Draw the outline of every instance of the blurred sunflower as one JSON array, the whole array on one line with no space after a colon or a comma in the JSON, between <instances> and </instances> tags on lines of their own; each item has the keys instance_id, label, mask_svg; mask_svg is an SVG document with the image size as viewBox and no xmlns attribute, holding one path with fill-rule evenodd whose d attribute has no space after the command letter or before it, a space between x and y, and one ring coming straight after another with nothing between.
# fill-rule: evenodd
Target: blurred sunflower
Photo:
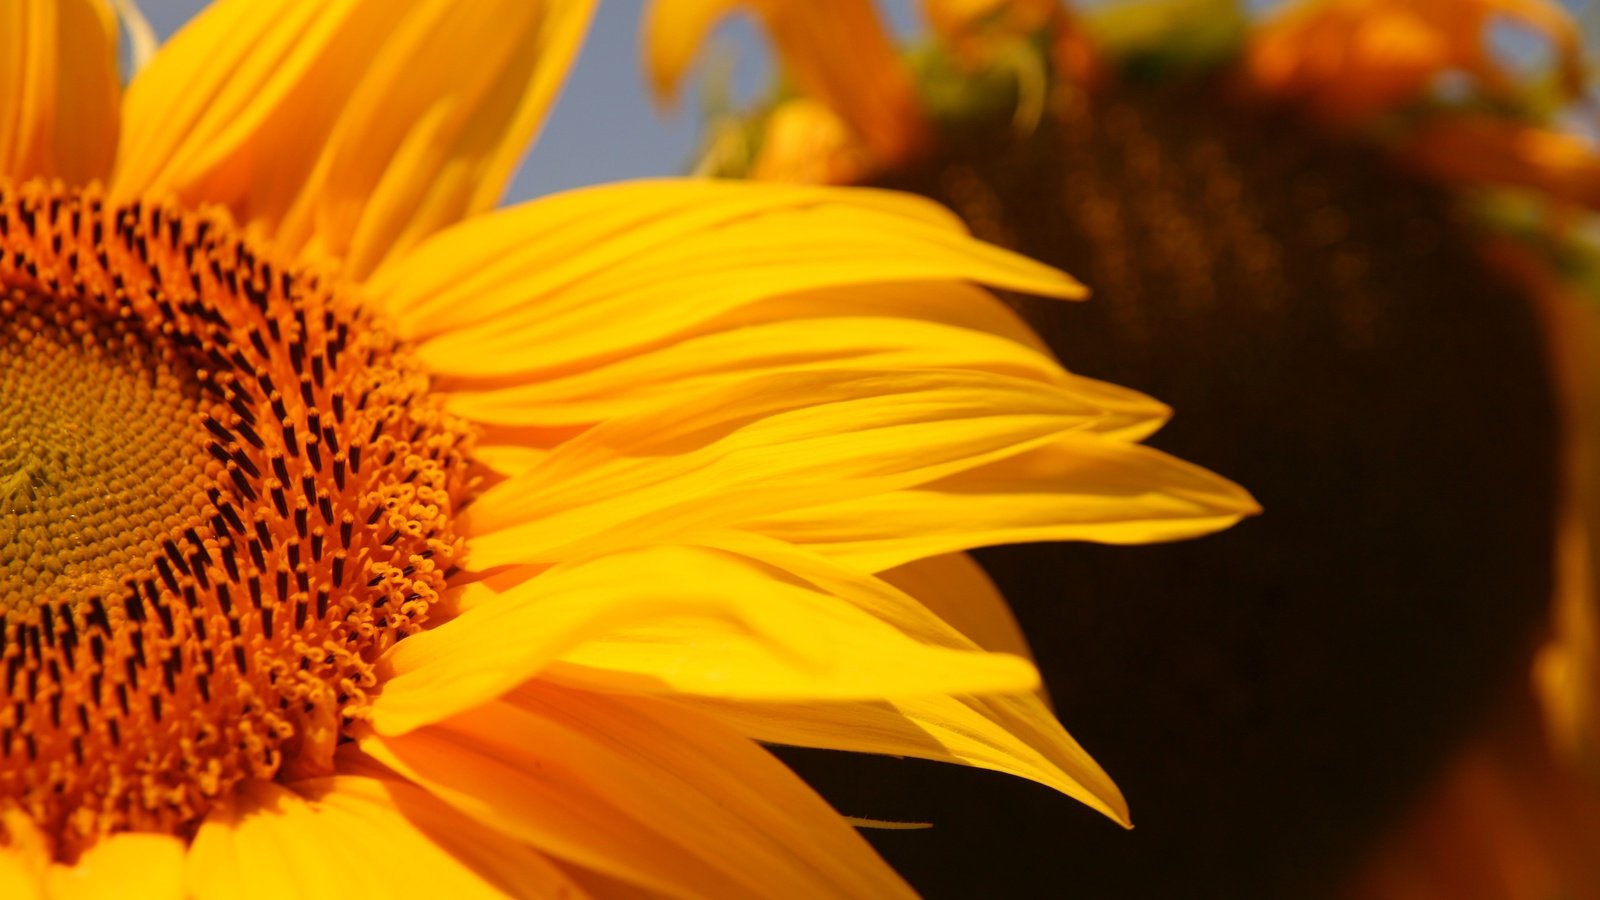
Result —
<instances>
[{"instance_id":1,"label":"blurred sunflower","mask_svg":"<svg viewBox=\"0 0 1600 900\"><path fill-rule=\"evenodd\" d=\"M0 652L7 703L0 715L0 896L906 895L910 891L845 821L752 738L965 763L1033 778L1126 823L1118 790L1050 715L1005 603L961 550L988 542L1061 538L1143 543L1216 531L1256 509L1232 483L1136 443L1163 423L1167 408L1139 394L1068 373L983 285L1067 299L1082 291L1061 272L978 242L935 203L881 191L668 180L598 188L491 211L578 48L592 2L220 2L191 21L120 91L115 17L97 0L22 0L0 6Z\"/></svg>"},{"instance_id":2,"label":"blurred sunflower","mask_svg":"<svg viewBox=\"0 0 1600 900\"><path fill-rule=\"evenodd\" d=\"M1592 216L1600 184L1578 27L1549 0L1294 0L1257 15L1235 0L1069 3L1052 0L924 0L928 36L902 52L864 0L657 0L647 21L646 56L657 90L670 98L717 18L739 8L761 20L785 63L779 89L754 112L729 114L710 136L703 170L770 181L875 184L911 190L951 205L980 236L1078 274L1097 301L1068 309L1014 296L1013 304L1077 370L1155 393L1185 413L1151 443L1247 482L1270 513L1204 545L1165 547L1135 558L1109 548L1013 548L981 554L1033 639L1054 700L1140 809L1141 829L1126 836L1002 793L988 820L954 812L999 787L954 773L895 796L832 769L807 775L850 803L864 793L892 812L952 824L929 833L876 839L897 866L962 892L1025 890L1070 878L1078 897L1522 896L1600 896L1593 835L1600 833L1600 635L1592 572L1600 427L1600 249ZM984 847L984 865L945 863L973 845ZM1026 863L1048 848L1057 854L1053 873Z\"/></svg>"}]
</instances>

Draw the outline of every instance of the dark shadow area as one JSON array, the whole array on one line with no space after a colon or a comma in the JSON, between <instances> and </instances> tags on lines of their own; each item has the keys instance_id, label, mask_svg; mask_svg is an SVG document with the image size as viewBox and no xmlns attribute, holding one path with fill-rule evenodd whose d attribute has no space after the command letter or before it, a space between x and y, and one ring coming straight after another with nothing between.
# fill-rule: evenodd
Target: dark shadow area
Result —
<instances>
[{"instance_id":1,"label":"dark shadow area","mask_svg":"<svg viewBox=\"0 0 1600 900\"><path fill-rule=\"evenodd\" d=\"M1004 128L975 127L946 136L946 156L886 182L938 198L966 216L980 235L1067 269L1096 291L1084 305L1017 301L1071 369L1146 391L1176 408L1176 419L1149 443L1239 481L1257 495L1267 513L1221 536L1157 547L1027 546L981 552L1032 639L1062 720L1115 777L1129 798L1137 828L1130 833L1044 788L995 775L919 763L784 752L848 815L935 821L932 831L868 833L889 860L930 897L1067 896L1084 899L1314 897L1328 893L1525 661L1549 594L1555 424L1536 323L1528 299L1482 262L1451 200L1366 147L1319 138L1286 113L1227 106L1204 84L1064 98L1043 127L1025 140L994 139Z\"/></svg>"}]
</instances>

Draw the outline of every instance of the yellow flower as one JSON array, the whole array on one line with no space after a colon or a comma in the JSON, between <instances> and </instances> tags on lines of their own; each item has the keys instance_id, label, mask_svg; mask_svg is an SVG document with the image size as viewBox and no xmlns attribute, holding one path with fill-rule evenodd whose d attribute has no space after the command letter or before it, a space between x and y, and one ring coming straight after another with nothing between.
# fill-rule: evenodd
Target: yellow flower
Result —
<instances>
[{"instance_id":1,"label":"yellow flower","mask_svg":"<svg viewBox=\"0 0 1600 900\"><path fill-rule=\"evenodd\" d=\"M890 192L665 180L591 189L492 211L577 49L592 3L220 0L160 49L119 98L113 18L97 0L20 0L0 8L0 664L0 896L476 895L901 896L909 890L843 819L755 740L960 762L1035 779L1126 823L1126 806L1108 778L1052 718L1005 602L961 550L994 542L1061 539L1132 543L1209 533L1256 509L1234 484L1139 444L1168 411L1143 395L1066 372L982 285L1067 299L1083 290L1060 272L974 240L938 205Z\"/></svg>"},{"instance_id":2,"label":"yellow flower","mask_svg":"<svg viewBox=\"0 0 1600 900\"><path fill-rule=\"evenodd\" d=\"M895 60L914 82L927 145L861 170L852 181L913 190L951 205L980 236L1075 272L1097 293L1097 303L1070 309L1017 299L1018 309L1075 368L1169 398L1195 423L1158 439L1253 486L1272 514L1217 543L1152 552L1119 581L1131 594L1168 596L1174 637L1166 644L1124 607L1093 612L1131 637L1098 658L1060 637L1054 675L1064 684L1117 683L1122 698L1151 697L1145 720L1063 700L1063 715L1096 733L1097 751L1142 809L1139 832L1089 847L1062 867L1105 870L1103 896L1167 895L1225 877L1238 896L1299 896L1352 869L1353 847L1387 828L1477 725L1478 778L1446 783L1434 796L1460 798L1512 783L1580 785L1600 799L1600 600L1593 574L1600 555L1600 243L1600 158L1582 105L1585 72L1576 25L1554 0L1295 0L1255 19L1236 0L1134 0L1064 7L1030 0L926 0L932 42ZM1462 815L1429 816L1410 852L1459 824L1459 848L1497 836L1532 847L1544 872L1581 872L1571 852L1586 832L1564 825L1565 842L1527 831L1548 794L1533 791L1504 827ZM830 179L842 166L761 166L785 108L832 95L785 95L752 113L753 164L718 166L725 175ZM1074 825L1033 822L1005 842L1081 847L1094 837ZM1545 724L1513 739L1493 730L1532 723L1532 715L1484 724L1506 692L1544 708ZM1082 548L1060 548L1011 562L1012 569L1089 570ZM1491 38L1507 23L1534 36L1544 53L1509 61ZM1594 881L1509 880L1516 898L1553 884L1587 897ZM1318 809L1317 823L1287 828L1276 818L1286 806ZM847 59L821 57L788 67L835 65L839 82L852 76ZM676 47L686 32L657 27L647 40ZM1057 598L1014 594L1025 616ZM993 566L1001 581L1026 586L1026 574ZM866 144L875 124L842 117ZM1124 663L1132 647L1152 657L1137 669ZM1539 752L1500 752L1524 738ZM658 23L680 0L658 0ZM1149 751L1166 739L1183 752ZM1235 428L1208 431L1224 415Z\"/></svg>"}]
</instances>

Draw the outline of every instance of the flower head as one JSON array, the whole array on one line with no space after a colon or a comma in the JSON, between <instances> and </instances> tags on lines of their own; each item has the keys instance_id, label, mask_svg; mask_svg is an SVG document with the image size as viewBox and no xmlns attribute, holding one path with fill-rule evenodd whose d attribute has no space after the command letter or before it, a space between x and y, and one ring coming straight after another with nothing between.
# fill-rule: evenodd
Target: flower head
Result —
<instances>
[{"instance_id":1,"label":"flower head","mask_svg":"<svg viewBox=\"0 0 1600 900\"><path fill-rule=\"evenodd\" d=\"M1139 444L1168 414L1144 395L1068 373L983 285L1069 299L1084 292L1061 272L976 241L938 205L888 192L666 180L598 188L491 211L574 55L592 3L220 0L160 49L121 95L112 60L115 20L98 0L24 0L0 13L0 300L0 753L0 894L103 892L156 896L315 893L467 895L903 895L909 889L835 813L755 740L947 760L1009 772L1048 784L1125 823L1126 807L1112 782L1052 718L1003 601L961 550L1004 540L1079 539L1132 543L1209 533L1256 510L1234 484Z\"/></svg>"}]
</instances>

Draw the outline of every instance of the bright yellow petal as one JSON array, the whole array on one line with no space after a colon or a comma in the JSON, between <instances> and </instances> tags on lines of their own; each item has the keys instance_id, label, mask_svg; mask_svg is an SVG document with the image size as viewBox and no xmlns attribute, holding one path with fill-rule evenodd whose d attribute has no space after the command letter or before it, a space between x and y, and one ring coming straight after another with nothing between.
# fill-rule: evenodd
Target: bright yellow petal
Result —
<instances>
[{"instance_id":1,"label":"bright yellow petal","mask_svg":"<svg viewBox=\"0 0 1600 900\"><path fill-rule=\"evenodd\" d=\"M951 553L916 561L879 573L884 581L913 597L935 614L985 650L1033 658L1022 630L1005 599L978 563L965 553Z\"/></svg>"},{"instance_id":2,"label":"bright yellow petal","mask_svg":"<svg viewBox=\"0 0 1600 900\"><path fill-rule=\"evenodd\" d=\"M772 703L750 696L735 702L702 698L686 701L722 716L753 738L782 743L916 757L983 767L1040 781L1127 825L1127 806L1111 779L1065 731L1037 692L990 693L980 697L954 691L944 694L904 695L858 703L820 702ZM924 602L924 595L905 593L889 582L836 565L808 550L750 534L728 533L706 537L706 543L746 554L846 602L915 639L936 647L973 650L981 646L951 623L961 622L997 643L1022 644L1002 600L970 561L929 566L922 576L947 575L952 580L930 595L935 605ZM963 584L978 588L977 596L958 591ZM548 677L565 677L565 671L553 666ZM952 614L944 619L934 605Z\"/></svg>"},{"instance_id":3,"label":"bright yellow petal","mask_svg":"<svg viewBox=\"0 0 1600 900\"><path fill-rule=\"evenodd\" d=\"M1016 692L1033 690L1039 682L1032 666L1018 657L921 644L899 629L816 587L795 582L779 570L735 554L705 548L659 547L551 569L431 630L397 644L386 657L389 678L373 706L373 725L383 733L401 733L492 699L537 674L575 684L619 690L765 699L858 699L938 693Z\"/></svg>"},{"instance_id":4,"label":"bright yellow petal","mask_svg":"<svg viewBox=\"0 0 1600 900\"><path fill-rule=\"evenodd\" d=\"M332 778L306 782L302 793L268 781L245 781L234 799L212 811L202 823L190 847L185 875L188 891L199 900L237 898L409 896L450 897L501 897L501 888L434 841L401 811L406 797L396 798L389 787L370 778Z\"/></svg>"},{"instance_id":5,"label":"bright yellow petal","mask_svg":"<svg viewBox=\"0 0 1600 900\"><path fill-rule=\"evenodd\" d=\"M535 133L577 49L592 8L591 2L421 0L400 6L381 0L334 0L320 4L289 0L222 0L188 23L131 84L113 196L173 192L186 201L224 203L238 218L274 234L285 247L345 261L346 272L361 278L388 257L447 225L493 206Z\"/></svg>"},{"instance_id":6,"label":"bright yellow petal","mask_svg":"<svg viewBox=\"0 0 1600 900\"><path fill-rule=\"evenodd\" d=\"M102 0L8 0L0 5L0 175L21 179L33 177L60 177L69 183L80 184L107 177L116 145L121 88L117 68L117 30L115 16Z\"/></svg>"},{"instance_id":7,"label":"bright yellow petal","mask_svg":"<svg viewBox=\"0 0 1600 900\"><path fill-rule=\"evenodd\" d=\"M1143 396L1084 379L1072 389L979 372L860 373L846 370L770 377L692 397L658 411L604 423L559 446L530 471L491 488L467 512L473 568L483 570L514 562L556 562L578 553L651 542L693 529L719 528L821 504L870 497L915 486L1024 452L1075 431L1134 437L1146 434L1164 419L1165 408Z\"/></svg>"},{"instance_id":8,"label":"bright yellow petal","mask_svg":"<svg viewBox=\"0 0 1600 900\"><path fill-rule=\"evenodd\" d=\"M1261 510L1246 491L1223 478L1146 446L1069 433L1035 450L908 489L782 513L747 522L748 528L794 543L805 544L854 567L876 572L927 556L997 544L1068 540L1126 544L1179 540L1224 529Z\"/></svg>"},{"instance_id":9,"label":"bright yellow petal","mask_svg":"<svg viewBox=\"0 0 1600 900\"><path fill-rule=\"evenodd\" d=\"M44 896L46 877L51 858L51 850L47 839L29 814L14 805L0 806L0 863L0 897L34 898Z\"/></svg>"},{"instance_id":10,"label":"bright yellow petal","mask_svg":"<svg viewBox=\"0 0 1600 900\"><path fill-rule=\"evenodd\" d=\"M1003 309L999 301L965 285L887 286L896 290L839 290L807 294L787 302L768 302L720 319L683 338L598 365L486 390L457 389L447 399L450 410L478 422L550 428L587 424L658 409L674 398L708 390L729 389L756 377L839 369L915 372L934 369L969 369L1068 385L1076 383L1048 353L1014 337L935 320L944 296L991 304L995 314ZM920 300L927 309L896 309L889 299Z\"/></svg>"},{"instance_id":11,"label":"bright yellow petal","mask_svg":"<svg viewBox=\"0 0 1600 900\"><path fill-rule=\"evenodd\" d=\"M1027 693L980 697L943 695L851 703L755 703L700 699L679 701L713 715L750 738L771 743L917 758L989 769L1036 781L1088 805L1123 825L1129 824L1127 804L1109 776L1060 725L1040 698Z\"/></svg>"},{"instance_id":12,"label":"bright yellow petal","mask_svg":"<svg viewBox=\"0 0 1600 900\"><path fill-rule=\"evenodd\" d=\"M765 751L710 718L645 699L594 695L533 683L510 696L401 737L368 736L360 740L361 749L444 798L470 816L561 859L661 893L683 897L761 896L782 897L910 897L910 890L824 802Z\"/></svg>"},{"instance_id":13,"label":"bright yellow petal","mask_svg":"<svg viewBox=\"0 0 1600 900\"><path fill-rule=\"evenodd\" d=\"M0 848L0 896L17 900L36 900L43 897L43 882L37 873L18 855L5 848Z\"/></svg>"},{"instance_id":14,"label":"bright yellow petal","mask_svg":"<svg viewBox=\"0 0 1600 900\"><path fill-rule=\"evenodd\" d=\"M425 243L371 285L371 293L388 307L406 337L420 341L419 356L439 374L488 376L547 369L632 351L768 298L824 288L912 281L973 281L1045 296L1082 297L1082 287L1056 270L971 239L951 213L928 201L875 190L786 187L730 182L682 180L615 185L558 195L465 222Z\"/></svg>"},{"instance_id":15,"label":"bright yellow petal","mask_svg":"<svg viewBox=\"0 0 1600 900\"><path fill-rule=\"evenodd\" d=\"M927 140L927 128L910 74L898 55L870 0L808 0L804 3L781 0L654 0L645 14L644 42L651 81L659 97L672 98L703 40L718 20L740 7L756 14L769 31L780 59L803 91L837 112L860 135L880 163L890 164L910 158Z\"/></svg>"},{"instance_id":16,"label":"bright yellow petal","mask_svg":"<svg viewBox=\"0 0 1600 900\"><path fill-rule=\"evenodd\" d=\"M47 892L51 900L179 900L183 897L185 845L179 838L168 835L141 833L122 833L100 839L73 865L53 865L48 873Z\"/></svg>"}]
</instances>

